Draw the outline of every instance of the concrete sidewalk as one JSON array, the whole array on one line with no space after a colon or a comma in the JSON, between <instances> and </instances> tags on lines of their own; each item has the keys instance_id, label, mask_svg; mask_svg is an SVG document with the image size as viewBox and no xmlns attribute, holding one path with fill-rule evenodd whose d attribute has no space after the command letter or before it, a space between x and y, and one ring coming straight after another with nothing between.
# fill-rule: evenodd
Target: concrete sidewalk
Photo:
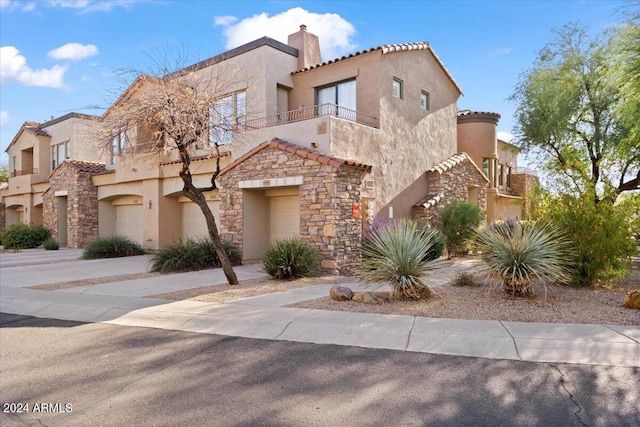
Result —
<instances>
[{"instance_id":1,"label":"concrete sidewalk","mask_svg":"<svg viewBox=\"0 0 640 427\"><path fill-rule=\"evenodd\" d=\"M144 297L165 292L226 283L220 269L147 278L53 291L25 290L26 283L40 282L55 283L70 277L123 274L120 270L139 268L146 263L143 256L138 259L120 259L121 264L114 264L115 260L80 261L32 266L0 268L0 312L69 320L95 322L264 339L326 344L333 344L429 353L539 362L571 363L629 367L640 367L640 326L550 324L425 318L412 316L384 315L292 308L284 306L297 302L327 296L331 285L317 285L221 303L210 303L194 301L171 301ZM472 263L447 263L434 277L434 287L446 283L457 270L474 268ZM258 265L240 266L236 270L240 280L264 276ZM359 284L347 283L353 290L360 290Z\"/></svg>"}]
</instances>

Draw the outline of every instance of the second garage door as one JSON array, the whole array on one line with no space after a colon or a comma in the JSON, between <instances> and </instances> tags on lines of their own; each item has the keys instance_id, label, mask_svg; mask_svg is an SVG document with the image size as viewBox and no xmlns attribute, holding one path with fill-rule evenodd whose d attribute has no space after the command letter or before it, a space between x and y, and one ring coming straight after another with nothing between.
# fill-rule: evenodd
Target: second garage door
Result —
<instances>
[{"instance_id":1,"label":"second garage door","mask_svg":"<svg viewBox=\"0 0 640 427\"><path fill-rule=\"evenodd\" d=\"M270 239L271 243L275 243L276 241L299 236L300 222L300 198L298 194L294 196L284 196L270 197Z\"/></svg>"},{"instance_id":2,"label":"second garage door","mask_svg":"<svg viewBox=\"0 0 640 427\"><path fill-rule=\"evenodd\" d=\"M126 236L139 243L143 243L143 230L142 205L138 204L139 205L120 205L116 206L116 229L118 234Z\"/></svg>"},{"instance_id":3,"label":"second garage door","mask_svg":"<svg viewBox=\"0 0 640 427\"><path fill-rule=\"evenodd\" d=\"M191 201L181 203L182 213L182 239L195 238L203 236L208 236L208 231L205 218L199 206ZM209 201L208 204L213 214L216 221L216 225L220 227L219 216L219 201Z\"/></svg>"}]
</instances>

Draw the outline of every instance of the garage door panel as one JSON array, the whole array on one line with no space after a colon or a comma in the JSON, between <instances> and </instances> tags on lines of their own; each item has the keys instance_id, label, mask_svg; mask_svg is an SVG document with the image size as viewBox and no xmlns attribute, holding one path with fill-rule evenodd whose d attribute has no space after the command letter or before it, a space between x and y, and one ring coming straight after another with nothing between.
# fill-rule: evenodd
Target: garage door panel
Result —
<instances>
[{"instance_id":1,"label":"garage door panel","mask_svg":"<svg viewBox=\"0 0 640 427\"><path fill-rule=\"evenodd\" d=\"M116 207L116 229L118 234L126 236L139 243L143 243L143 216L142 205L120 205Z\"/></svg>"},{"instance_id":2,"label":"garage door panel","mask_svg":"<svg viewBox=\"0 0 640 427\"><path fill-rule=\"evenodd\" d=\"M205 218L199 206L192 202L183 202L181 207L182 211L182 233L181 235L183 239L191 238L195 238L208 235L208 231ZM210 201L208 204L214 216L217 225L219 225L219 201Z\"/></svg>"},{"instance_id":3,"label":"garage door panel","mask_svg":"<svg viewBox=\"0 0 640 427\"><path fill-rule=\"evenodd\" d=\"M300 222L300 196L291 196L271 197L271 205L270 214L271 222L270 226L271 236L271 243L281 240L299 236Z\"/></svg>"}]
</instances>

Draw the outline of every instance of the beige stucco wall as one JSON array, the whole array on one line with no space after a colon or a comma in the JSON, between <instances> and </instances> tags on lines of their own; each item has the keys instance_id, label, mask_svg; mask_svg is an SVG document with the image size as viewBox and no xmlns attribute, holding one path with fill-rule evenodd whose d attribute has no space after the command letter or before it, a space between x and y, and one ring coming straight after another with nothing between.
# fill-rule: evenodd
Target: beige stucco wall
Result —
<instances>
[{"instance_id":1,"label":"beige stucco wall","mask_svg":"<svg viewBox=\"0 0 640 427\"><path fill-rule=\"evenodd\" d=\"M457 125L457 131L458 151L467 153L478 167L482 170L482 164L483 158L498 158L498 152L497 137L496 128L496 124L489 122L465 122Z\"/></svg>"}]
</instances>

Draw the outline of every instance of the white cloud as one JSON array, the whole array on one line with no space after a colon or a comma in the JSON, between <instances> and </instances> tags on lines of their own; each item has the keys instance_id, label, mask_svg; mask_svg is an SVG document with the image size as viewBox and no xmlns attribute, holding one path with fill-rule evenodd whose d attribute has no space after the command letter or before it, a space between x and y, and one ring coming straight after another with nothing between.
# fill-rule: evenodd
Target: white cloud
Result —
<instances>
[{"instance_id":1,"label":"white cloud","mask_svg":"<svg viewBox=\"0 0 640 427\"><path fill-rule=\"evenodd\" d=\"M89 76L85 74L83 76L82 74L81 81L83 82L87 82L91 80Z\"/></svg>"},{"instance_id":2,"label":"white cloud","mask_svg":"<svg viewBox=\"0 0 640 427\"><path fill-rule=\"evenodd\" d=\"M86 13L98 11L109 11L116 7L130 8L134 3L147 0L49 0L46 4L50 7L55 7L79 10L80 13Z\"/></svg>"},{"instance_id":3,"label":"white cloud","mask_svg":"<svg viewBox=\"0 0 640 427\"><path fill-rule=\"evenodd\" d=\"M223 33L227 40L226 48L230 49L264 36L270 37L287 44L288 35L299 30L300 25L305 24L310 32L319 37L323 60L333 59L355 50L357 45L349 39L355 34L355 27L339 15L330 13L320 14L310 12L300 7L296 7L276 15L270 16L264 13L240 20L236 24L237 18L228 16L219 16L214 19L215 24L224 27Z\"/></svg>"},{"instance_id":4,"label":"white cloud","mask_svg":"<svg viewBox=\"0 0 640 427\"><path fill-rule=\"evenodd\" d=\"M508 132L504 131L498 131L497 134L497 138L503 141L510 142L514 139L514 135Z\"/></svg>"},{"instance_id":5,"label":"white cloud","mask_svg":"<svg viewBox=\"0 0 640 427\"><path fill-rule=\"evenodd\" d=\"M48 56L55 59L61 60L65 59L74 61L97 55L99 52L96 46L92 44L84 45L77 43L68 43L64 45L48 52Z\"/></svg>"},{"instance_id":6,"label":"white cloud","mask_svg":"<svg viewBox=\"0 0 640 427\"><path fill-rule=\"evenodd\" d=\"M491 55L510 55L513 50L513 48L509 47L505 48L502 48L496 49L488 53Z\"/></svg>"},{"instance_id":7,"label":"white cloud","mask_svg":"<svg viewBox=\"0 0 640 427\"><path fill-rule=\"evenodd\" d=\"M67 70L67 66L54 65L51 69L45 69L33 70L27 65L25 57L13 46L4 46L0 48L0 82L3 83L8 80L14 80L22 84L29 86L33 86L59 88L64 86L63 78L64 74Z\"/></svg>"},{"instance_id":8,"label":"white cloud","mask_svg":"<svg viewBox=\"0 0 640 427\"><path fill-rule=\"evenodd\" d=\"M24 12L27 12L34 11L36 7L36 4L33 2L28 2L23 6L21 10Z\"/></svg>"},{"instance_id":9,"label":"white cloud","mask_svg":"<svg viewBox=\"0 0 640 427\"><path fill-rule=\"evenodd\" d=\"M4 126L8 124L10 119L10 117L8 111L0 111L0 126Z\"/></svg>"},{"instance_id":10,"label":"white cloud","mask_svg":"<svg viewBox=\"0 0 640 427\"><path fill-rule=\"evenodd\" d=\"M214 24L220 26L227 26L237 21L239 19L233 16L217 16L215 17L214 18Z\"/></svg>"}]
</instances>

